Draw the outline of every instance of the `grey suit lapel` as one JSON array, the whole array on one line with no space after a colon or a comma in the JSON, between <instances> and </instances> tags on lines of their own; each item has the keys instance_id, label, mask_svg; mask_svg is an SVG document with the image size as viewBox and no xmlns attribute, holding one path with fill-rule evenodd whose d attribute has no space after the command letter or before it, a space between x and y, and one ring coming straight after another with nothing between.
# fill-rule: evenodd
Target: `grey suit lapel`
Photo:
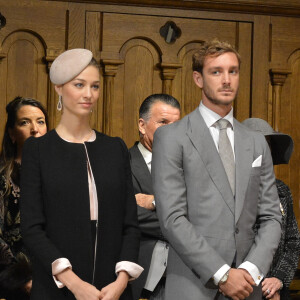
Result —
<instances>
[{"instance_id":1,"label":"grey suit lapel","mask_svg":"<svg viewBox=\"0 0 300 300\"><path fill-rule=\"evenodd\" d=\"M141 185L141 189L146 193L153 194L152 183L151 173L150 172L140 151L137 146L138 142L130 149L131 161L131 167L133 176L137 179L138 183Z\"/></svg>"},{"instance_id":2,"label":"grey suit lapel","mask_svg":"<svg viewBox=\"0 0 300 300\"><path fill-rule=\"evenodd\" d=\"M236 184L235 207L235 223L237 223L242 211L244 205L245 197L250 175L252 165L253 155L250 153L253 152L253 146L251 142L251 139L238 121L234 120L234 135L236 171Z\"/></svg>"},{"instance_id":3,"label":"grey suit lapel","mask_svg":"<svg viewBox=\"0 0 300 300\"><path fill-rule=\"evenodd\" d=\"M212 137L209 130L206 125L199 111L199 107L189 115L189 125L187 133L191 141L197 150L212 180L221 194L223 198L234 215L234 200L232 192L221 160L218 152L216 148Z\"/></svg>"}]
</instances>

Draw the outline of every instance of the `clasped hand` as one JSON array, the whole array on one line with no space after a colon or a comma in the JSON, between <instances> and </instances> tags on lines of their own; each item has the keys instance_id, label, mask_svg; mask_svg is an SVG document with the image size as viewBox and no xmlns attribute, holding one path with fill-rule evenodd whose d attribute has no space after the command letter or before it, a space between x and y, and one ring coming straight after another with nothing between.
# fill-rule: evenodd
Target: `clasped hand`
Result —
<instances>
[{"instance_id":1,"label":"clasped hand","mask_svg":"<svg viewBox=\"0 0 300 300\"><path fill-rule=\"evenodd\" d=\"M101 289L101 291L92 285L86 282L82 281L81 282L74 291L74 295L77 300L118 300L123 292L125 288L125 287L121 286L117 281L115 281Z\"/></svg>"},{"instance_id":2,"label":"clasped hand","mask_svg":"<svg viewBox=\"0 0 300 300\"><path fill-rule=\"evenodd\" d=\"M246 270L242 269L237 269L231 268L229 271L229 275L227 280L224 284L219 284L219 290L224 296L228 296L234 300L242 300L248 297L253 291L253 287L255 283L252 277Z\"/></svg>"}]
</instances>

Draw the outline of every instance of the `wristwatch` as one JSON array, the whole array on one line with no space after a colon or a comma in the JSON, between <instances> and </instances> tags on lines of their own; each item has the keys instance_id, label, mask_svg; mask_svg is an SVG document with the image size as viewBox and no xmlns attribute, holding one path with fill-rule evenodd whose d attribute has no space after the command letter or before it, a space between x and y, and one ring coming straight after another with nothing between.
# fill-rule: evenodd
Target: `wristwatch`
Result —
<instances>
[{"instance_id":1,"label":"wristwatch","mask_svg":"<svg viewBox=\"0 0 300 300\"><path fill-rule=\"evenodd\" d=\"M229 272L230 271L227 271L220 280L219 283L219 284L223 284L228 280Z\"/></svg>"}]
</instances>

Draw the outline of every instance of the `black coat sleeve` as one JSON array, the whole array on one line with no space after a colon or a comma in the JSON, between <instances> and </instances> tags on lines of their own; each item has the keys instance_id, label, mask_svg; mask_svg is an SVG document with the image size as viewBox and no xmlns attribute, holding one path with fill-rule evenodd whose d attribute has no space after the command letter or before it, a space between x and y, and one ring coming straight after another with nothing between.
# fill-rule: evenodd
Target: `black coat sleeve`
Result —
<instances>
[{"instance_id":1,"label":"black coat sleeve","mask_svg":"<svg viewBox=\"0 0 300 300\"><path fill-rule=\"evenodd\" d=\"M34 258L38 260L40 264L44 266L48 274L52 274L51 264L57 259L63 257L60 252L47 236L45 231L46 221L43 202L43 185L40 167L40 162L41 156L39 152L39 138L29 138L25 143L23 148L21 178L21 198L20 202L21 206L21 228L24 242L30 253Z\"/></svg>"},{"instance_id":2,"label":"black coat sleeve","mask_svg":"<svg viewBox=\"0 0 300 300\"><path fill-rule=\"evenodd\" d=\"M124 171L126 183L126 204L123 222L123 238L120 257L120 261L124 261L137 262L139 247L140 230L138 226L137 213L136 203L133 188L130 163L128 150L123 140L119 139L122 146Z\"/></svg>"}]
</instances>

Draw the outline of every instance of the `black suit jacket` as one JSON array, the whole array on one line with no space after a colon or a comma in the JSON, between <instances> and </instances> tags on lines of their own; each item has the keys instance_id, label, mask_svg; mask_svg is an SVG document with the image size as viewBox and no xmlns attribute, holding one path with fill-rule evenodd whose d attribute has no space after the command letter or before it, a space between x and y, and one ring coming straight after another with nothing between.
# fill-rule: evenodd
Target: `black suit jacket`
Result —
<instances>
[{"instance_id":1,"label":"black suit jacket","mask_svg":"<svg viewBox=\"0 0 300 300\"><path fill-rule=\"evenodd\" d=\"M146 281L151 261L152 253L157 240L163 240L163 236L160 228L158 219L155 211L151 211L137 205L139 225L141 230L141 238L138 262L144 269L144 271L138 279L132 282L133 294L135 300L139 298ZM146 194L153 195L151 175L143 157L137 146L139 142L136 142L134 146L129 149L133 184L135 194L141 193Z\"/></svg>"},{"instance_id":2,"label":"black suit jacket","mask_svg":"<svg viewBox=\"0 0 300 300\"><path fill-rule=\"evenodd\" d=\"M67 288L58 289L52 277L51 263L59 258L65 257L70 260L74 271L82 280L92 283L93 273L93 239L91 231L90 210L86 152L83 144L69 143L62 140L54 129L41 138L31 138L26 141L23 151L21 181L21 225L24 242L33 257L33 283L31 299L44 300L76 299ZM96 133L96 141L85 143L88 152L97 190L99 224L98 228L94 285L99 289L115 280L115 266L117 262L124 261L137 262L139 242L139 232L137 220L136 204L133 191L128 151L123 141L118 138L112 138L100 133ZM132 299L130 288L127 288L120 299Z\"/></svg>"}]
</instances>

